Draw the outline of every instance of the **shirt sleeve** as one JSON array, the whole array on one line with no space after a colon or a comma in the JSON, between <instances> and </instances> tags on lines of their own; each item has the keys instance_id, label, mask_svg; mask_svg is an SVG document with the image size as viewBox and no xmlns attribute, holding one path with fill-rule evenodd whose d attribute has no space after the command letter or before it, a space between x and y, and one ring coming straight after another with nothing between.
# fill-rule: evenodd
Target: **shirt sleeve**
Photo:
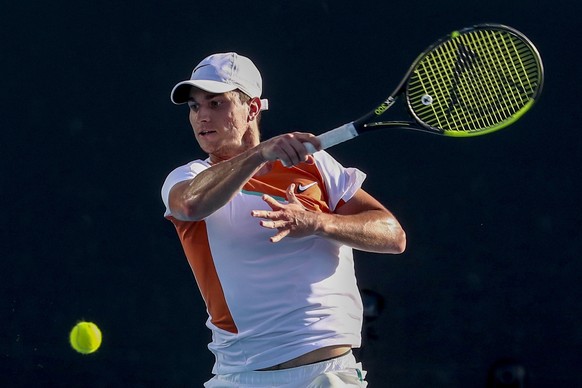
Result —
<instances>
[{"instance_id":1,"label":"shirt sleeve","mask_svg":"<svg viewBox=\"0 0 582 388\"><path fill-rule=\"evenodd\" d=\"M161 194L162 200L165 206L165 210L164 217L170 216L171 212L169 208L169 194L172 187L178 183L187 180L193 179L198 174L209 167L209 164L205 161L197 160L174 169L166 178L161 189Z\"/></svg>"},{"instance_id":2,"label":"shirt sleeve","mask_svg":"<svg viewBox=\"0 0 582 388\"><path fill-rule=\"evenodd\" d=\"M333 212L341 201L346 202L353 197L356 192L360 189L363 183L366 178L366 174L356 168L346 168L325 151L320 151L313 154L316 164L324 179L328 193L328 205Z\"/></svg>"}]
</instances>

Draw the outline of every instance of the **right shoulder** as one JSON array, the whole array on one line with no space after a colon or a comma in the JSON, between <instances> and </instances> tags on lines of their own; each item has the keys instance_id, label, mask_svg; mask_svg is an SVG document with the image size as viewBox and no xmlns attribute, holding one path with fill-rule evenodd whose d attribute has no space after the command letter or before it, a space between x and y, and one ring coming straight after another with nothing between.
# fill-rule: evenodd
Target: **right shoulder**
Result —
<instances>
[{"instance_id":1,"label":"right shoulder","mask_svg":"<svg viewBox=\"0 0 582 388\"><path fill-rule=\"evenodd\" d=\"M183 175L193 177L211 166L208 160L204 160L198 159L185 164L176 168L169 173L167 179L173 176L178 176Z\"/></svg>"},{"instance_id":2,"label":"right shoulder","mask_svg":"<svg viewBox=\"0 0 582 388\"><path fill-rule=\"evenodd\" d=\"M163 184L161 192L162 198L166 206L168 200L170 191L174 185L180 182L192 179L201 172L209 168L211 164L206 160L201 160L199 159L188 163L178 167L171 171L166 178Z\"/></svg>"}]
</instances>

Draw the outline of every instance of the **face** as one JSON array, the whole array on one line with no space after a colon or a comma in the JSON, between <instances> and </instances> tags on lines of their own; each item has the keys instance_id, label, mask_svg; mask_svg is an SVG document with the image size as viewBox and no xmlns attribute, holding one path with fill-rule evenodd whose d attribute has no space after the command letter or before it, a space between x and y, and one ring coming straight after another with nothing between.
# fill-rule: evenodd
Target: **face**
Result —
<instances>
[{"instance_id":1,"label":"face","mask_svg":"<svg viewBox=\"0 0 582 388\"><path fill-rule=\"evenodd\" d=\"M202 149L209 155L212 162L229 159L258 144L258 129L256 125L250 125L256 117L252 102L242 104L237 93L231 92L220 94L213 94L192 87L188 103L189 107L189 119L197 141Z\"/></svg>"}]
</instances>

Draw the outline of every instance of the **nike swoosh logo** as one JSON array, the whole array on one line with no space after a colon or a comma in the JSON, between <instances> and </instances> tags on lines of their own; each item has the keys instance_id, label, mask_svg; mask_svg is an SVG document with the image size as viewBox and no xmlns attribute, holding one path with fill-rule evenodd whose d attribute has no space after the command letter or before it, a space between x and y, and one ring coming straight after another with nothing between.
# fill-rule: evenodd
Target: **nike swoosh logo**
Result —
<instances>
[{"instance_id":1,"label":"nike swoosh logo","mask_svg":"<svg viewBox=\"0 0 582 388\"><path fill-rule=\"evenodd\" d=\"M317 184L317 182L313 182L306 185L299 184L297 189L298 193L301 193L305 191L311 187Z\"/></svg>"}]
</instances>

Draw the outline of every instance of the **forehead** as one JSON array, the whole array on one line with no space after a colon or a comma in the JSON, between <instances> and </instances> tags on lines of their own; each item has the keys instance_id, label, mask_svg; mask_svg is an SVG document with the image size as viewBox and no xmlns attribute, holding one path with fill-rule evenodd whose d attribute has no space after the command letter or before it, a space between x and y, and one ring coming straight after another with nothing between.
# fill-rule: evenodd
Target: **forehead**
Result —
<instances>
[{"instance_id":1,"label":"forehead","mask_svg":"<svg viewBox=\"0 0 582 388\"><path fill-rule=\"evenodd\" d=\"M189 101L195 101L199 102L212 99L216 97L222 97L228 99L232 99L232 92L220 93L212 93L196 88L192 87L189 92Z\"/></svg>"}]
</instances>

